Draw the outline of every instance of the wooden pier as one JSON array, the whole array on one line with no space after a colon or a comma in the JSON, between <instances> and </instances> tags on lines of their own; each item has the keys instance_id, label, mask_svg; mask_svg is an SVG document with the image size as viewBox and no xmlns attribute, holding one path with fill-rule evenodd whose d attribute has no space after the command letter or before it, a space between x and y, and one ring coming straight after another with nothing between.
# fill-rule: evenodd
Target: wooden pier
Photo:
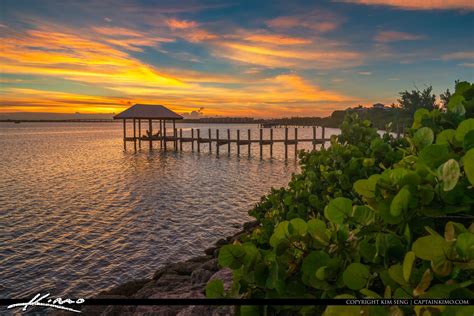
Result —
<instances>
[{"instance_id":1,"label":"wooden pier","mask_svg":"<svg viewBox=\"0 0 474 316\"><path fill-rule=\"evenodd\" d=\"M325 127L319 127L313 126L312 138L298 138L298 128L294 128L293 137L289 137L290 128L284 128L284 133L285 137L281 139L273 139L274 129L265 129L261 128L257 130L258 138L253 138L251 129L244 130L218 129L198 129L190 128L189 135L185 135L182 128L175 128L167 129L164 121L162 129L162 136L155 135L151 137L142 134L140 128L141 125L140 120L133 120L133 136L127 136L126 127L124 130L124 146L126 149L126 143L131 141L134 145L134 149L141 148L141 142L148 142L150 145L150 149L153 149L153 142L159 143L159 148L165 151L171 149L175 151L183 151L183 144L189 144L188 150L202 152L202 145L205 145L205 149L210 153L215 152L216 155L226 152L231 155L233 147L239 157L242 152L242 147L249 157L252 153L252 144L257 144L259 150L258 154L262 159L264 155L264 148L268 148L269 157L273 157L274 145L279 144L284 147L285 160L288 158L290 149L294 148L293 152L296 157L298 153L298 144L303 143L311 143L314 151L317 145L324 146L330 139L324 138L325 132ZM322 137L316 138L318 128L321 132Z\"/></svg>"},{"instance_id":2,"label":"wooden pier","mask_svg":"<svg viewBox=\"0 0 474 316\"><path fill-rule=\"evenodd\" d=\"M284 138L280 139L274 139L274 128L267 129L259 128L257 137L253 138L251 129L244 131L227 129L225 135L221 135L218 128L213 134L212 129L207 129L207 133L201 129L190 129L190 135L185 135L182 128L176 129L175 121L183 117L160 105L145 105L137 104L114 117L114 119L123 119L123 137L124 147L125 151L127 147L127 142L132 142L135 151L142 148L142 142L148 142L151 151L155 142L159 143L159 148L167 151L171 144L174 151L183 151L183 144L189 143L192 152L196 148L197 152L201 152L201 145L205 145L211 154L214 149L217 156L221 153L221 147L224 145L229 155L232 150L232 146L236 148L237 156L240 156L242 146L246 147L247 154L251 157L252 144L257 144L259 148L259 157L263 158L264 147L269 147L269 156L273 158L273 153L274 145L279 144L284 145L284 155L286 160L288 158L289 148L294 147L294 156L297 157L298 153L298 144L303 143L311 143L314 151L317 145L324 146L329 139L325 137L325 127L312 126L312 138L298 138L298 128L294 128L293 138L289 138L289 127L284 127ZM133 136L127 136L127 120L132 121L133 131ZM148 121L148 128L145 134L142 134L142 121ZM156 134L153 133L153 122L154 120L159 122L159 128ZM317 128L321 128L321 138L317 138ZM171 121L172 125L171 129L167 128L166 123Z\"/></svg>"}]
</instances>

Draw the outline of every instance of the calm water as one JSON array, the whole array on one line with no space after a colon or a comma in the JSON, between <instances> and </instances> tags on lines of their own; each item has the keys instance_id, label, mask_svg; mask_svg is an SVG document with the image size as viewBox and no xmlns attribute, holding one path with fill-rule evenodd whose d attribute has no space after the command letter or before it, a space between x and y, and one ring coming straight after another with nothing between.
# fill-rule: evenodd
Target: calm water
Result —
<instances>
[{"instance_id":1,"label":"calm water","mask_svg":"<svg viewBox=\"0 0 474 316\"><path fill-rule=\"evenodd\" d=\"M241 158L236 158L234 144L230 158L226 154L227 147L222 145L220 158L208 153L208 145L202 145L200 154L190 152L190 144L185 144L183 152L147 151L147 143L142 151L134 153L130 142L128 151L123 151L121 125L116 123L0 123L0 298L30 297L39 292L50 292L52 296L88 296L131 279L149 276L162 265L199 255L216 241L235 232L249 219L247 212L272 187L284 186L298 167L293 157L293 147L288 162L283 161L283 147L280 143L274 147L276 159L268 159L268 147L264 151L264 159L260 161L258 145L252 145L253 157L247 158L247 146L241 146ZM236 128L241 128L242 138L247 138L247 128L253 128L254 139L258 135L256 126L232 126L234 136ZM311 137L311 129L301 129L298 135ZM226 138L225 126L211 125L213 129L221 128L221 137ZM276 129L274 138L281 138L284 130ZM187 134L191 125L177 125ZM207 131L202 130L202 137L207 137ZM309 143L299 148L309 148ZM204 129L211 126L197 125Z\"/></svg>"}]
</instances>

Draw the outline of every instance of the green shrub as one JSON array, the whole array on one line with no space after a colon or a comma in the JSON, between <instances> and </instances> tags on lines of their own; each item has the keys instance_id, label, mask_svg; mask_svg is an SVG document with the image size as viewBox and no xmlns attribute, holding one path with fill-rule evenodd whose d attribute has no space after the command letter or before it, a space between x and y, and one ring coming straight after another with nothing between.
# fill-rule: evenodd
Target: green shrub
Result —
<instances>
[{"instance_id":1,"label":"green shrub","mask_svg":"<svg viewBox=\"0 0 474 316\"><path fill-rule=\"evenodd\" d=\"M331 147L318 151L301 153L301 173L293 176L287 188L274 190L249 212L261 225L240 242L222 247L219 254L219 264L234 270L234 284L228 296L246 298L349 298L473 298L474 240L473 208L474 202L474 120L473 115L474 85L462 82L457 85L446 111L420 109L414 115L414 122L406 137L397 140L387 133L381 137L368 121L361 121L355 116L347 116L341 128L341 136L331 138ZM424 311L445 315L473 312L471 307L448 306L412 307L353 307L331 306L327 308L313 306L299 307L295 306L275 307L264 307L267 314L277 314L282 311L298 312L302 314L325 313L323 314L366 315L422 315ZM254 313L257 307L240 310L243 315L248 311Z\"/></svg>"}]
</instances>

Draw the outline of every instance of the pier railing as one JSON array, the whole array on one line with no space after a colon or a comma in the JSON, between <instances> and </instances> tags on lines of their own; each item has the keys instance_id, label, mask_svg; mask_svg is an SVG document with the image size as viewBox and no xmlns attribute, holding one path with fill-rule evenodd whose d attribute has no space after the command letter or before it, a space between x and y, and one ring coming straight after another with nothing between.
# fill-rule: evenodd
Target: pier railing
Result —
<instances>
[{"instance_id":1,"label":"pier railing","mask_svg":"<svg viewBox=\"0 0 474 316\"><path fill-rule=\"evenodd\" d=\"M191 151L201 152L201 145L205 144L209 152L215 151L218 156L221 152L221 147L226 146L223 150L230 154L231 152L231 144L235 144L237 156L240 156L242 146L247 147L246 151L250 157L251 154L252 144L258 144L259 148L259 156L263 159L263 148L268 146L270 157L273 157L273 148L275 144L283 144L285 159L288 159L289 147L294 147L294 155L297 156L299 143L311 143L314 151L317 145L324 146L330 139L325 137L325 127L321 127L321 137L317 139L317 126L312 126L312 138L298 138L298 128L294 128L294 134L292 138L289 137L289 127L284 127L284 138L280 139L275 139L272 127L267 134L268 138L264 139L264 129L258 129L258 138L252 138L252 129L242 131L239 129L235 131L236 138L232 138L230 129L227 129L225 134L221 136L219 128L213 134L211 129L207 129L207 136L202 135L202 129L190 129L191 135L183 136L183 129L172 128L170 136L166 128L162 129L163 135L138 135L135 127L133 130L133 137L127 137L124 132L124 144L126 149L126 142L133 142L135 151L142 146L142 142L149 142L149 149L153 149L153 142L159 142L160 148L166 151L169 149L170 142L174 151L183 151L183 144L187 143L191 143Z\"/></svg>"}]
</instances>

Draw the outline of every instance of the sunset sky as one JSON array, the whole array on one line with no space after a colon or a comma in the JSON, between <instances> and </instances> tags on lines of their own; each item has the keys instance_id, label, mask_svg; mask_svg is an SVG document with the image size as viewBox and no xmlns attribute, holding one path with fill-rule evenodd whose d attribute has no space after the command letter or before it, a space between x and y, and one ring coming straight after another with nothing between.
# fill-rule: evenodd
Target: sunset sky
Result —
<instances>
[{"instance_id":1,"label":"sunset sky","mask_svg":"<svg viewBox=\"0 0 474 316\"><path fill-rule=\"evenodd\" d=\"M205 115L269 117L296 116L325 116L337 109L380 102L390 104L396 101L399 91L432 84L437 94L452 87L455 79L474 81L474 0L356 0L322 1L141 1L84 0L32 1L0 0L0 112L101 113L117 113L133 103L163 104L180 113L188 113L199 110Z\"/></svg>"}]
</instances>

